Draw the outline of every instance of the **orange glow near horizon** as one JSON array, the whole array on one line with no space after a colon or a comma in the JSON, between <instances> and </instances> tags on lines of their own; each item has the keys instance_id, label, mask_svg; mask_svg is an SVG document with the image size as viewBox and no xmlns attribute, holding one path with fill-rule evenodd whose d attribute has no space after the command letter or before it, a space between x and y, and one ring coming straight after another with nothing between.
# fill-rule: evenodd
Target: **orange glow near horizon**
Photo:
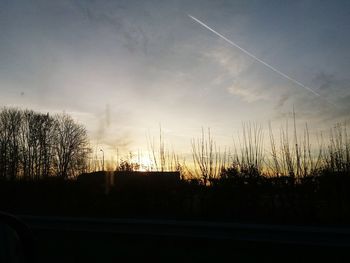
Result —
<instances>
[{"instance_id":1,"label":"orange glow near horizon","mask_svg":"<svg viewBox=\"0 0 350 263\"><path fill-rule=\"evenodd\" d=\"M138 163L140 165L138 171L142 171L144 172L150 170L152 170L151 169L153 165L153 161L148 157L143 155L144 156L135 156L132 161Z\"/></svg>"}]
</instances>

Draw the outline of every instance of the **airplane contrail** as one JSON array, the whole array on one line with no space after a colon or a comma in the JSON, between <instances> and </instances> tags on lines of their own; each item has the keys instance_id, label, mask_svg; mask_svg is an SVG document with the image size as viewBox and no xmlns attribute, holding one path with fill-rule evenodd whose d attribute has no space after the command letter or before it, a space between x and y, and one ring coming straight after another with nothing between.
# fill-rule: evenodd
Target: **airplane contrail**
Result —
<instances>
[{"instance_id":1,"label":"airplane contrail","mask_svg":"<svg viewBox=\"0 0 350 263\"><path fill-rule=\"evenodd\" d=\"M285 74L257 57L241 47L235 43L213 29L198 19L188 14L188 16L196 22L203 26L205 28L209 30L227 42L233 46L237 48L255 60L259 62L281 76L289 80L308 91L319 97L321 97L321 95L305 85L298 81Z\"/></svg>"}]
</instances>

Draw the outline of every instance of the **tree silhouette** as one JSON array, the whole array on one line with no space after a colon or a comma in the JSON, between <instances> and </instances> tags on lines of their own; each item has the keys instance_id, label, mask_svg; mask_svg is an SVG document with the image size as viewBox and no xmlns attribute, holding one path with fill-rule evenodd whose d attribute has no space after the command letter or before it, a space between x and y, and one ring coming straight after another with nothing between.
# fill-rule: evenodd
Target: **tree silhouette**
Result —
<instances>
[{"instance_id":1,"label":"tree silhouette","mask_svg":"<svg viewBox=\"0 0 350 263\"><path fill-rule=\"evenodd\" d=\"M57 115L55 119L54 130L55 128L54 140L55 162L58 176L65 178L78 172L82 169L85 163L86 155L86 151L88 144L88 139L86 130L83 126L76 123L74 121L69 115L64 114L62 115Z\"/></svg>"},{"instance_id":2,"label":"tree silhouette","mask_svg":"<svg viewBox=\"0 0 350 263\"><path fill-rule=\"evenodd\" d=\"M89 151L87 132L83 126L75 122L71 117L66 114L60 114L52 117L48 114L37 113L29 110L23 110L12 108L3 108L0 112L0 177L10 179L22 178L23 179L34 179L45 178L55 175L65 178L86 170Z\"/></svg>"}]
</instances>

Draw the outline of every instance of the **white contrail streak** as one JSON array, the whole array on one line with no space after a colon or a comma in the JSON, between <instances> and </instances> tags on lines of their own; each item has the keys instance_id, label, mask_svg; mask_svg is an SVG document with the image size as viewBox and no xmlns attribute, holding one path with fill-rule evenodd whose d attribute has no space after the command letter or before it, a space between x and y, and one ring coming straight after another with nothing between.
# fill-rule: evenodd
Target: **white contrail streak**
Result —
<instances>
[{"instance_id":1,"label":"white contrail streak","mask_svg":"<svg viewBox=\"0 0 350 263\"><path fill-rule=\"evenodd\" d=\"M255 60L261 63L276 73L289 80L301 87L307 90L315 95L320 97L320 94L311 89L300 82L294 79L275 68L257 57L241 47L235 43L219 33L196 18L188 14L189 17L201 25L205 28L209 30L227 42L233 46L237 48Z\"/></svg>"}]
</instances>

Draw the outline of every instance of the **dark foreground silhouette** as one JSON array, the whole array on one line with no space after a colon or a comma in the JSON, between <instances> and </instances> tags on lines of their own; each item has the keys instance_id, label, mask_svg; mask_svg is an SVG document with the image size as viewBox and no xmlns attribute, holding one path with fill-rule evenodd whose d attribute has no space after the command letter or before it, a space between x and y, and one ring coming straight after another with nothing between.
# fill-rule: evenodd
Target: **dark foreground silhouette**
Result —
<instances>
[{"instance_id":1,"label":"dark foreground silhouette","mask_svg":"<svg viewBox=\"0 0 350 263\"><path fill-rule=\"evenodd\" d=\"M278 262L306 262L322 260L333 261L345 261L349 259L348 251L350 242L348 226L350 222L349 197L350 176L346 174L325 174L314 177L308 177L297 182L289 177L271 178L239 174L227 169L219 179L212 180L208 186L197 180L181 180L178 172L171 173L153 172L144 173L128 171L120 172L99 172L80 175L76 180L72 180L55 177L38 180L0 180L0 209L17 215L33 230L31 248L38 262L108 262L157 259L161 261L222 262L226 261L253 262L261 261ZM283 224L320 225L315 227L306 226L279 226Z\"/></svg>"},{"instance_id":2,"label":"dark foreground silhouette","mask_svg":"<svg viewBox=\"0 0 350 263\"><path fill-rule=\"evenodd\" d=\"M0 209L15 214L67 216L102 217L147 218L197 219L220 221L240 221L247 222L288 224L350 224L350 194L348 190L350 186L350 176L346 174L321 175L307 178L295 182L288 177L270 178L261 176L257 177L251 177L240 175L226 176L216 180L212 180L211 184L206 186L195 180L182 180L178 177L178 173L144 173L132 172L114 173L99 172L90 174L83 174L76 180L66 180L54 177L35 181L15 180L0 180ZM106 176L108 181L113 177L114 182L106 189Z\"/></svg>"}]
</instances>

